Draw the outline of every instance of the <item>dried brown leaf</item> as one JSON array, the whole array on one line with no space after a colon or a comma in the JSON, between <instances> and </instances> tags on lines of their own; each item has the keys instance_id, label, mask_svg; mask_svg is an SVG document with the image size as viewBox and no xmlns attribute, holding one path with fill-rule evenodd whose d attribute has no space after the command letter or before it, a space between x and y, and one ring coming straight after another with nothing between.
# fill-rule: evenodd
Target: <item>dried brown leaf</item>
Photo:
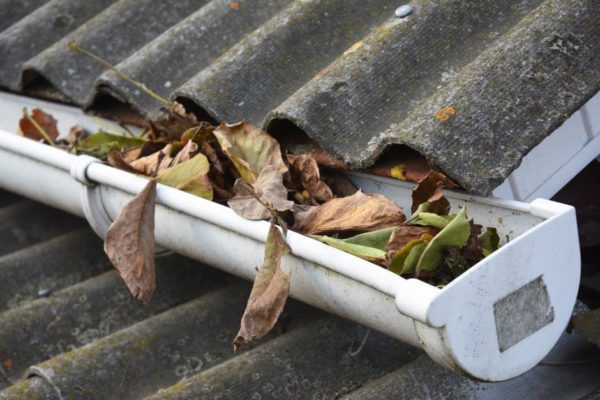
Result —
<instances>
[{"instance_id":1,"label":"dried brown leaf","mask_svg":"<svg viewBox=\"0 0 600 400\"><path fill-rule=\"evenodd\" d=\"M471 265L475 264L484 258L481 243L479 237L483 229L482 225L475 224L473 220L469 220L470 228L470 235L465 246L461 250L460 252L467 262Z\"/></svg>"},{"instance_id":2,"label":"dried brown leaf","mask_svg":"<svg viewBox=\"0 0 600 400\"><path fill-rule=\"evenodd\" d=\"M173 159L170 155L172 150L172 144L167 144L162 149L151 154L137 159L129 163L131 167L139 173L151 177L153 177L157 175L159 171L169 168L171 166Z\"/></svg>"},{"instance_id":3,"label":"dried brown leaf","mask_svg":"<svg viewBox=\"0 0 600 400\"><path fill-rule=\"evenodd\" d=\"M213 183L215 187L226 192L225 183L225 171L218 154L216 150L210 142L204 141L201 145L201 152L208 158L210 165L210 176ZM228 196L228 198L232 196Z\"/></svg>"},{"instance_id":4,"label":"dried brown leaf","mask_svg":"<svg viewBox=\"0 0 600 400\"><path fill-rule=\"evenodd\" d=\"M190 159L195 156L198 152L198 145L194 141L190 140L179 150L172 160L170 167L177 165Z\"/></svg>"},{"instance_id":5,"label":"dried brown leaf","mask_svg":"<svg viewBox=\"0 0 600 400\"><path fill-rule=\"evenodd\" d=\"M123 207L118 217L110 226L105 239L104 249L113 265L119 272L134 298L139 299L144 304L148 303L154 292L156 286L155 269L155 263L154 214L156 194L156 181L150 180L142 191Z\"/></svg>"},{"instance_id":6,"label":"dried brown leaf","mask_svg":"<svg viewBox=\"0 0 600 400\"><path fill-rule=\"evenodd\" d=\"M129 172L133 173L137 173L137 171L131 167L131 166L123 157L123 152L113 151L107 155L106 162L110 165L116 168Z\"/></svg>"},{"instance_id":7,"label":"dried brown leaf","mask_svg":"<svg viewBox=\"0 0 600 400\"><path fill-rule=\"evenodd\" d=\"M401 225L396 228L389 240L386 250L386 261L389 263L395 254L409 243L420 238L425 234L435 236L440 230L433 227L428 227L405 225Z\"/></svg>"},{"instance_id":8,"label":"dried brown leaf","mask_svg":"<svg viewBox=\"0 0 600 400\"><path fill-rule=\"evenodd\" d=\"M379 194L366 194L359 191L351 196L334 199L320 206L313 207L304 212L300 211L295 213L296 222L293 229L305 234L311 234L335 232L346 232L350 231L359 232L371 231L388 227L399 225L404 221L405 217L400 208L391 200Z\"/></svg>"},{"instance_id":9,"label":"dried brown leaf","mask_svg":"<svg viewBox=\"0 0 600 400\"><path fill-rule=\"evenodd\" d=\"M287 156L290 166L290 171L293 177L299 181L304 189L308 191L313 198L320 202L326 202L334 198L333 192L329 186L321 180L319 167L315 159L310 156L305 154L299 155L294 155L288 154Z\"/></svg>"},{"instance_id":10,"label":"dried brown leaf","mask_svg":"<svg viewBox=\"0 0 600 400\"><path fill-rule=\"evenodd\" d=\"M321 178L331 189L335 196L340 197L346 197L351 195L357 192L358 188L343 174L334 170L326 169L322 171Z\"/></svg>"},{"instance_id":11,"label":"dried brown leaf","mask_svg":"<svg viewBox=\"0 0 600 400\"><path fill-rule=\"evenodd\" d=\"M443 191L444 188L455 188L457 185L440 172L434 171L430 171L418 184L412 191L412 204L411 211L414 213L417 209L419 205L426 202L430 203L428 211L441 215L447 215L450 209L450 205L448 201L444 196Z\"/></svg>"},{"instance_id":12,"label":"dried brown leaf","mask_svg":"<svg viewBox=\"0 0 600 400\"><path fill-rule=\"evenodd\" d=\"M260 129L247 122L244 121L233 125L223 124L216 128L213 133L217 139L222 150L228 157L239 172L240 176L248 183L254 183L264 167L268 165L274 166L281 174L287 173L287 167L283 161L279 144L275 139Z\"/></svg>"},{"instance_id":13,"label":"dried brown leaf","mask_svg":"<svg viewBox=\"0 0 600 400\"><path fill-rule=\"evenodd\" d=\"M281 259L291 251L281 232L275 225L271 224L265 247L265 256L263 264L257 273L249 299L241 321L241 326L233 344L236 350L242 345L265 335L272 329L283 309L287 299L289 290L289 276L280 268Z\"/></svg>"},{"instance_id":14,"label":"dried brown leaf","mask_svg":"<svg viewBox=\"0 0 600 400\"><path fill-rule=\"evenodd\" d=\"M85 129L85 128L80 125L75 125L70 128L68 135L63 139L64 143L69 145L72 146L77 144L81 139L85 137L87 133Z\"/></svg>"},{"instance_id":15,"label":"dried brown leaf","mask_svg":"<svg viewBox=\"0 0 600 400\"><path fill-rule=\"evenodd\" d=\"M295 203L287 200L287 190L283 184L283 179L281 174L273 165L267 165L262 171L255 183L251 185L239 178L234 185L235 196L228 201L228 205L239 215L245 218L254 220L263 219L267 219L273 216L273 212L290 210Z\"/></svg>"},{"instance_id":16,"label":"dried brown leaf","mask_svg":"<svg viewBox=\"0 0 600 400\"><path fill-rule=\"evenodd\" d=\"M179 140L184 132L199 125L199 122L194 114L187 112L182 104L175 102L174 101L163 117L155 121L149 121L149 127L153 137L157 138L164 134L171 140L175 139Z\"/></svg>"},{"instance_id":17,"label":"dried brown leaf","mask_svg":"<svg viewBox=\"0 0 600 400\"><path fill-rule=\"evenodd\" d=\"M310 151L305 154L312 158L321 166L334 169L341 170L345 170L349 169L348 165L342 160L332 155L321 148L317 148Z\"/></svg>"},{"instance_id":18,"label":"dried brown leaf","mask_svg":"<svg viewBox=\"0 0 600 400\"><path fill-rule=\"evenodd\" d=\"M41 129L49 136L51 140L55 140L59 136L59 132L57 128L57 121L50 115L38 108L34 108L31 113L30 117L34 122L25 116L19 120L19 135L38 141L44 139L45 139L44 134L39 130Z\"/></svg>"}]
</instances>

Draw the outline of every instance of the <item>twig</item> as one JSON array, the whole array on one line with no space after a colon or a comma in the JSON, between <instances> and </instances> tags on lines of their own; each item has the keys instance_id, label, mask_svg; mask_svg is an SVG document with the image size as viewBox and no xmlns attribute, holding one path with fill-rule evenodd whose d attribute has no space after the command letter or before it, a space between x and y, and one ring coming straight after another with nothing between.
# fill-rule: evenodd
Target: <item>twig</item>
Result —
<instances>
[{"instance_id":1,"label":"twig","mask_svg":"<svg viewBox=\"0 0 600 400\"><path fill-rule=\"evenodd\" d=\"M51 146L56 146L55 142L52 139L48 133L35 121L28 112L27 108L23 108L23 115L36 129Z\"/></svg>"},{"instance_id":2,"label":"twig","mask_svg":"<svg viewBox=\"0 0 600 400\"><path fill-rule=\"evenodd\" d=\"M111 70L118 74L121 78L127 81L151 97L158 101L170 110L173 106L173 103L165 99L161 96L147 87L146 85L137 81L132 77L124 72L116 68L106 61L100 57L81 48L79 44L75 42L72 42L68 44L69 49L89 57L98 63Z\"/></svg>"}]
</instances>

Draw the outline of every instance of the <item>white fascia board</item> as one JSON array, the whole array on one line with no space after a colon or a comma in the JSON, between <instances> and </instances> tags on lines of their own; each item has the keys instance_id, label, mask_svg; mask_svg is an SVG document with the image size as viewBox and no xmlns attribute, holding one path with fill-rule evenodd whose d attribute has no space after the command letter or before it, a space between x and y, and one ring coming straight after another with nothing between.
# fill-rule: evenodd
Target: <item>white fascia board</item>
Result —
<instances>
[{"instance_id":1,"label":"white fascia board","mask_svg":"<svg viewBox=\"0 0 600 400\"><path fill-rule=\"evenodd\" d=\"M536 198L551 198L582 170L585 166L600 155L600 93L596 93L580 110L575 113L550 135L541 142L523 158L521 165L497 188L492 193L495 197L525 201L530 201Z\"/></svg>"}]
</instances>

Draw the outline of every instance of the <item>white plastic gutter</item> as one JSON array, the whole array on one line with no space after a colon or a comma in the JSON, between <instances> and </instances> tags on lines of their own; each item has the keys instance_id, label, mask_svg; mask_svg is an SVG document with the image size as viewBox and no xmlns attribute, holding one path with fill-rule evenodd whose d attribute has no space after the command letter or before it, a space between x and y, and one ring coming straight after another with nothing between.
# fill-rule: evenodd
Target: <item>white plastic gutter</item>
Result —
<instances>
[{"instance_id":1,"label":"white plastic gutter","mask_svg":"<svg viewBox=\"0 0 600 400\"><path fill-rule=\"evenodd\" d=\"M467 204L468 216L484 226L495 226L508 243L441 290L416 279L404 279L382 268L304 236L290 231L286 239L293 252L282 260L282 268L291 275L290 296L312 305L365 325L424 350L440 364L481 380L498 381L516 376L535 366L552 348L568 323L578 290L580 262L574 208L546 200L535 200L531 204L470 196L453 192L448 195L454 208ZM90 157L74 155L0 130L0 187L86 218L101 237L124 204L145 186L146 179L105 165ZM245 220L228 207L158 184L155 227L156 244L252 281L262 260L269 225L265 222ZM351 179L366 192L379 192L391 197L405 210L410 210L410 186L389 179L350 174Z\"/></svg>"}]
</instances>

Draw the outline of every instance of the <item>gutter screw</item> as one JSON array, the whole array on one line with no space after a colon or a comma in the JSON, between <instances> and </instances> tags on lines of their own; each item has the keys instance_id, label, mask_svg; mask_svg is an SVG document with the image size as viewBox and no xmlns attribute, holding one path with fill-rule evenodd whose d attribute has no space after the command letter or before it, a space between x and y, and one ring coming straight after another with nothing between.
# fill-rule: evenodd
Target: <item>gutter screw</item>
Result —
<instances>
[{"instance_id":1,"label":"gutter screw","mask_svg":"<svg viewBox=\"0 0 600 400\"><path fill-rule=\"evenodd\" d=\"M411 5L407 4L406 4L399 7L395 10L395 16L399 18L403 18L407 16L412 13L413 9Z\"/></svg>"}]
</instances>

